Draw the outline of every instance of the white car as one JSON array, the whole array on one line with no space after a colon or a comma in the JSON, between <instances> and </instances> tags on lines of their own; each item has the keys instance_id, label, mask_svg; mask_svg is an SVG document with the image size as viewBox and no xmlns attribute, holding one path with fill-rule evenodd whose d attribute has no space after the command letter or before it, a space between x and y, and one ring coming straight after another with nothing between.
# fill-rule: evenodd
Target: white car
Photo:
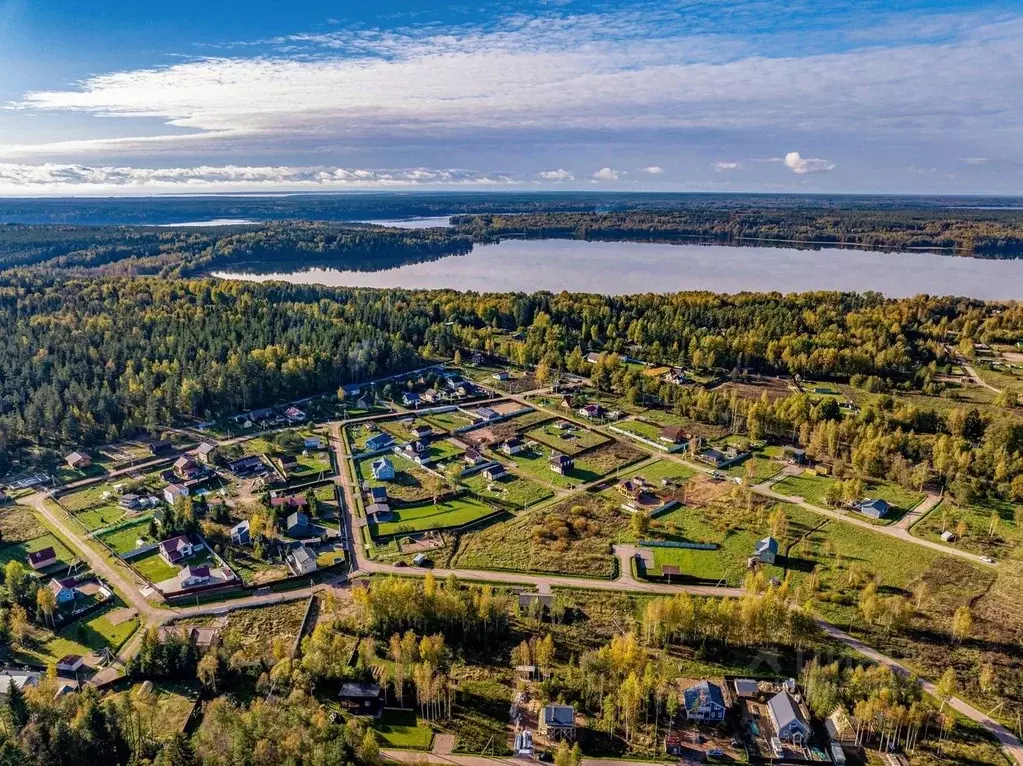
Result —
<instances>
[{"instance_id":1,"label":"white car","mask_svg":"<svg viewBox=\"0 0 1023 766\"><path fill-rule=\"evenodd\" d=\"M982 556L981 559L984 563L990 564L994 564L996 563L994 559L988 556Z\"/></svg>"}]
</instances>

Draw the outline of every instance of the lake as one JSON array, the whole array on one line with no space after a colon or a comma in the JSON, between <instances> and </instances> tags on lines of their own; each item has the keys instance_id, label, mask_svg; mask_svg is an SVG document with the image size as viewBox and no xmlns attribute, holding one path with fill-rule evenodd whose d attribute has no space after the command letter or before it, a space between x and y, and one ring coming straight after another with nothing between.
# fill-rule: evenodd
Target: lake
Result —
<instances>
[{"instance_id":1,"label":"lake","mask_svg":"<svg viewBox=\"0 0 1023 766\"><path fill-rule=\"evenodd\" d=\"M597 242L574 240L506 240L496 244L476 245L468 255L447 257L379 271L352 271L317 268L276 273L256 273L242 268L214 273L217 277L257 281L279 280L293 283L356 287L428 289L444 288L483 292L571 291L604 294L662 293L692 290L732 293L747 291L805 292L815 290L876 291L895 298L919 294L958 295L987 300L1023 299L1023 260L988 260L923 253L890 253L837 249L803 250L790 248L716 245Z\"/></svg>"}]
</instances>

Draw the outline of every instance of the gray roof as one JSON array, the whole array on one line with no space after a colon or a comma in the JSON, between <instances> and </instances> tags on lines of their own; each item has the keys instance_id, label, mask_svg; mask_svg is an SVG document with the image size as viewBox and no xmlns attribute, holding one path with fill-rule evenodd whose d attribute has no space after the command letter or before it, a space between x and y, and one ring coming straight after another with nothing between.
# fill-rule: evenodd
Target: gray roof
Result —
<instances>
[{"instance_id":1,"label":"gray roof","mask_svg":"<svg viewBox=\"0 0 1023 766\"><path fill-rule=\"evenodd\" d=\"M543 712L543 721L549 726L574 726L574 708L570 706L564 705L551 704L544 707Z\"/></svg>"},{"instance_id":2,"label":"gray roof","mask_svg":"<svg viewBox=\"0 0 1023 766\"><path fill-rule=\"evenodd\" d=\"M768 701L768 706L771 712L774 723L779 730L784 729L793 722L797 722L804 731L808 731L809 726L798 704L788 692L784 691L777 694Z\"/></svg>"},{"instance_id":3,"label":"gray roof","mask_svg":"<svg viewBox=\"0 0 1023 766\"><path fill-rule=\"evenodd\" d=\"M688 711L694 711L709 703L713 703L722 708L725 707L722 691L720 687L708 681L705 680L693 686L688 688L684 691L684 696L685 706Z\"/></svg>"},{"instance_id":4,"label":"gray roof","mask_svg":"<svg viewBox=\"0 0 1023 766\"><path fill-rule=\"evenodd\" d=\"M300 563L311 560L315 560L315 555L304 545L300 545L291 550L291 556L296 563Z\"/></svg>"},{"instance_id":5,"label":"gray roof","mask_svg":"<svg viewBox=\"0 0 1023 766\"><path fill-rule=\"evenodd\" d=\"M756 549L755 548L757 554L767 551L769 551L776 554L779 549L778 541L774 538L769 536L757 542Z\"/></svg>"},{"instance_id":6,"label":"gray roof","mask_svg":"<svg viewBox=\"0 0 1023 766\"><path fill-rule=\"evenodd\" d=\"M34 671L5 669L0 674L0 696L6 696L9 690L12 685L22 688L26 686L33 686L37 685L43 674Z\"/></svg>"},{"instance_id":7,"label":"gray roof","mask_svg":"<svg viewBox=\"0 0 1023 766\"><path fill-rule=\"evenodd\" d=\"M288 516L286 522L286 528L290 529L294 527L304 527L309 525L309 519L307 515L301 512L295 512Z\"/></svg>"},{"instance_id":8,"label":"gray roof","mask_svg":"<svg viewBox=\"0 0 1023 766\"><path fill-rule=\"evenodd\" d=\"M248 533L250 530L250 520L243 520L230 529L230 534L235 535L239 535L243 533Z\"/></svg>"},{"instance_id":9,"label":"gray roof","mask_svg":"<svg viewBox=\"0 0 1023 766\"><path fill-rule=\"evenodd\" d=\"M374 683L364 683L348 682L342 685L340 692L340 696L345 698L374 699L379 697L381 689L379 685Z\"/></svg>"}]
</instances>

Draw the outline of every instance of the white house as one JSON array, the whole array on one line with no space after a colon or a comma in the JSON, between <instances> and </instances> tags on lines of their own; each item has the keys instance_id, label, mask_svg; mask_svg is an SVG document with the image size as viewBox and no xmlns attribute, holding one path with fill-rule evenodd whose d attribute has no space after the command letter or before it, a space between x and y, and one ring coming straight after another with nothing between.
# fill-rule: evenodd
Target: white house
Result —
<instances>
[{"instance_id":1,"label":"white house","mask_svg":"<svg viewBox=\"0 0 1023 766\"><path fill-rule=\"evenodd\" d=\"M298 575L309 574L316 571L317 567L316 557L309 548L302 543L289 552L286 558L289 568L294 575Z\"/></svg>"},{"instance_id":2,"label":"white house","mask_svg":"<svg viewBox=\"0 0 1023 766\"><path fill-rule=\"evenodd\" d=\"M189 491L188 487L173 482L163 489L163 496L164 500L168 505L172 505L178 500L189 496Z\"/></svg>"}]
</instances>

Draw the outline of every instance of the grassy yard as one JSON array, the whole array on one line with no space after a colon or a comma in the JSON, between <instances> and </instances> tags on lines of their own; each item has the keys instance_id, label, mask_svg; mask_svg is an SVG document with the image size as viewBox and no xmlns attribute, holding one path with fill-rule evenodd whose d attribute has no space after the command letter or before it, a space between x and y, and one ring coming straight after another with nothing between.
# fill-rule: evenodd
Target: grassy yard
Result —
<instances>
[{"instance_id":1,"label":"grassy yard","mask_svg":"<svg viewBox=\"0 0 1023 766\"><path fill-rule=\"evenodd\" d=\"M415 712L411 710L399 710L389 709L384 711L380 718L372 721L370 725L383 747L405 749L429 750L433 739L433 731L431 727L419 720Z\"/></svg>"},{"instance_id":2,"label":"grassy yard","mask_svg":"<svg viewBox=\"0 0 1023 766\"><path fill-rule=\"evenodd\" d=\"M159 556L158 552L155 550L130 560L131 565L144 577L154 584L172 578L178 574L180 567L169 565Z\"/></svg>"},{"instance_id":3,"label":"grassy yard","mask_svg":"<svg viewBox=\"0 0 1023 766\"><path fill-rule=\"evenodd\" d=\"M819 476L808 472L797 476L788 476L773 485L772 489L778 493L793 497L800 497L808 503L822 507L827 507L825 496L829 487L836 483L835 479L825 476Z\"/></svg>"},{"instance_id":4,"label":"grassy yard","mask_svg":"<svg viewBox=\"0 0 1023 766\"><path fill-rule=\"evenodd\" d=\"M428 488L430 483L431 475L426 471L407 460L394 455L387 456L395 469L395 478L388 481L377 480L372 474L372 465L373 459L365 459L356 462L357 477L359 481L373 487L381 486L387 488L389 497L406 502L417 502L432 499Z\"/></svg>"},{"instance_id":5,"label":"grassy yard","mask_svg":"<svg viewBox=\"0 0 1023 766\"><path fill-rule=\"evenodd\" d=\"M153 705L155 709L151 718L154 736L161 740L166 739L183 730L187 720L199 697L199 686L197 682L154 681L152 688L148 695L139 698L139 693L142 683L134 683L123 691L110 695L110 699L116 699L128 696L137 701Z\"/></svg>"},{"instance_id":6,"label":"grassy yard","mask_svg":"<svg viewBox=\"0 0 1023 766\"><path fill-rule=\"evenodd\" d=\"M663 427L659 425L638 419L620 421L614 425L619 429L651 441L659 443L659 435ZM665 447L669 447L672 445L665 443Z\"/></svg>"},{"instance_id":7,"label":"grassy yard","mask_svg":"<svg viewBox=\"0 0 1023 766\"><path fill-rule=\"evenodd\" d=\"M76 520L82 524L88 531L94 531L115 524L125 516L125 510L115 503L108 502L90 508L74 514Z\"/></svg>"},{"instance_id":8,"label":"grassy yard","mask_svg":"<svg viewBox=\"0 0 1023 766\"><path fill-rule=\"evenodd\" d=\"M557 423L565 421L553 421L535 427L527 431L524 435L527 439L532 439L567 455L575 455L585 450L609 442L608 438L596 432L574 426L571 431L567 433L556 427Z\"/></svg>"},{"instance_id":9,"label":"grassy yard","mask_svg":"<svg viewBox=\"0 0 1023 766\"><path fill-rule=\"evenodd\" d=\"M763 482L779 473L783 467L780 463L767 457L754 456L724 471L730 476L741 477L744 481L749 477L754 485Z\"/></svg>"},{"instance_id":10,"label":"grassy yard","mask_svg":"<svg viewBox=\"0 0 1023 766\"><path fill-rule=\"evenodd\" d=\"M467 478L463 479L463 483L478 495L490 501L498 501L503 506L510 506L509 510L516 509L522 509L552 497L554 493L546 487L522 477L511 475L507 478L493 483L494 491L487 488L490 483L480 474L476 474Z\"/></svg>"},{"instance_id":11,"label":"grassy yard","mask_svg":"<svg viewBox=\"0 0 1023 766\"><path fill-rule=\"evenodd\" d=\"M444 461L463 454L464 450L445 438L434 439L429 444L428 455L433 463Z\"/></svg>"},{"instance_id":12,"label":"grassy yard","mask_svg":"<svg viewBox=\"0 0 1023 766\"><path fill-rule=\"evenodd\" d=\"M727 434L727 429L719 426L714 426L699 422L678 414L664 410L648 409L641 412L643 419L661 427L668 426L677 426L696 436L706 439L714 439L719 438Z\"/></svg>"},{"instance_id":13,"label":"grassy yard","mask_svg":"<svg viewBox=\"0 0 1023 766\"><path fill-rule=\"evenodd\" d=\"M575 459L575 466L562 475L550 470L549 463L550 457L559 451L539 445L510 458L521 471L531 475L542 481L569 488L593 482L621 467L631 464L643 458L646 454L620 442L614 441L586 453Z\"/></svg>"},{"instance_id":14,"label":"grassy yard","mask_svg":"<svg viewBox=\"0 0 1023 766\"><path fill-rule=\"evenodd\" d=\"M27 555L48 547L52 547L57 555L58 560L66 564L73 562L77 557L50 532L44 534L26 541L14 542L5 542L0 548L0 566L6 565L9 561L16 560L27 567Z\"/></svg>"},{"instance_id":15,"label":"grassy yard","mask_svg":"<svg viewBox=\"0 0 1023 766\"><path fill-rule=\"evenodd\" d=\"M450 565L468 568L551 572L596 577L611 577L617 571L610 546L628 530L629 516L604 499L588 494L580 494L553 507L526 513L517 518L462 535L461 545Z\"/></svg>"},{"instance_id":16,"label":"grassy yard","mask_svg":"<svg viewBox=\"0 0 1023 766\"><path fill-rule=\"evenodd\" d=\"M473 421L468 417L457 411L450 412L430 414L423 417L422 420L436 429L449 432L455 429L470 425Z\"/></svg>"},{"instance_id":17,"label":"grassy yard","mask_svg":"<svg viewBox=\"0 0 1023 766\"><path fill-rule=\"evenodd\" d=\"M148 534L151 516L146 516L131 524L111 532L99 535L99 539L118 553L123 554L140 547L140 540L142 545L157 541Z\"/></svg>"},{"instance_id":18,"label":"grassy yard","mask_svg":"<svg viewBox=\"0 0 1023 766\"><path fill-rule=\"evenodd\" d=\"M222 643L231 652L242 649L248 657L263 659L272 663L272 645L275 638L280 638L288 647L296 639L308 604L304 598L295 601L273 605L235 610L226 615L227 625L221 633ZM181 624L194 625L209 624L219 620L216 616L181 619Z\"/></svg>"},{"instance_id":19,"label":"grassy yard","mask_svg":"<svg viewBox=\"0 0 1023 766\"><path fill-rule=\"evenodd\" d=\"M892 523L925 498L923 493L913 491L892 483L873 480L863 482L863 492L865 497L886 500L893 508L886 519L881 520L880 523ZM773 486L774 491L790 496L801 497L807 502L820 507L828 507L825 498L828 488L836 483L836 479L826 476L820 476L807 472L801 475L786 477Z\"/></svg>"},{"instance_id":20,"label":"grassy yard","mask_svg":"<svg viewBox=\"0 0 1023 766\"><path fill-rule=\"evenodd\" d=\"M959 505L950 499L946 499L913 527L913 535L941 543L940 535L944 530L955 531L961 521L966 523L967 531L965 536L954 543L955 547L975 553L1003 559L1013 554L1023 542L1023 531L1018 524L1023 518L1023 506L1016 505L1008 501L986 498L969 505ZM999 518L993 535L991 531L993 513Z\"/></svg>"},{"instance_id":21,"label":"grassy yard","mask_svg":"<svg viewBox=\"0 0 1023 766\"><path fill-rule=\"evenodd\" d=\"M460 526L495 513L495 509L469 496L461 496L435 504L426 503L398 508L393 508L396 518L392 521L377 525L369 525L376 537Z\"/></svg>"},{"instance_id":22,"label":"grassy yard","mask_svg":"<svg viewBox=\"0 0 1023 766\"><path fill-rule=\"evenodd\" d=\"M0 529L4 543L8 544L27 541L46 534L47 530L30 509L23 506L10 504L0 509Z\"/></svg>"},{"instance_id":23,"label":"grassy yard","mask_svg":"<svg viewBox=\"0 0 1023 766\"><path fill-rule=\"evenodd\" d=\"M299 454L295 457L299 465L289 473L289 479L294 481L301 480L307 481L321 476L325 478L334 474L328 450L310 450L307 455Z\"/></svg>"},{"instance_id":24,"label":"grassy yard","mask_svg":"<svg viewBox=\"0 0 1023 766\"><path fill-rule=\"evenodd\" d=\"M38 630L36 640L29 645L18 650L14 656L22 661L40 664L49 664L68 654L86 655L108 648L116 652L138 628L138 618L132 618L115 625L107 617L113 610L123 608L123 604L117 602L85 618L67 626L56 635L48 631Z\"/></svg>"},{"instance_id":25,"label":"grassy yard","mask_svg":"<svg viewBox=\"0 0 1023 766\"><path fill-rule=\"evenodd\" d=\"M655 485L660 484L661 480L667 479L675 483L682 483L696 474L694 470L682 464L669 460L658 460L654 462L634 469L630 469L622 474L623 478L638 476Z\"/></svg>"}]
</instances>

